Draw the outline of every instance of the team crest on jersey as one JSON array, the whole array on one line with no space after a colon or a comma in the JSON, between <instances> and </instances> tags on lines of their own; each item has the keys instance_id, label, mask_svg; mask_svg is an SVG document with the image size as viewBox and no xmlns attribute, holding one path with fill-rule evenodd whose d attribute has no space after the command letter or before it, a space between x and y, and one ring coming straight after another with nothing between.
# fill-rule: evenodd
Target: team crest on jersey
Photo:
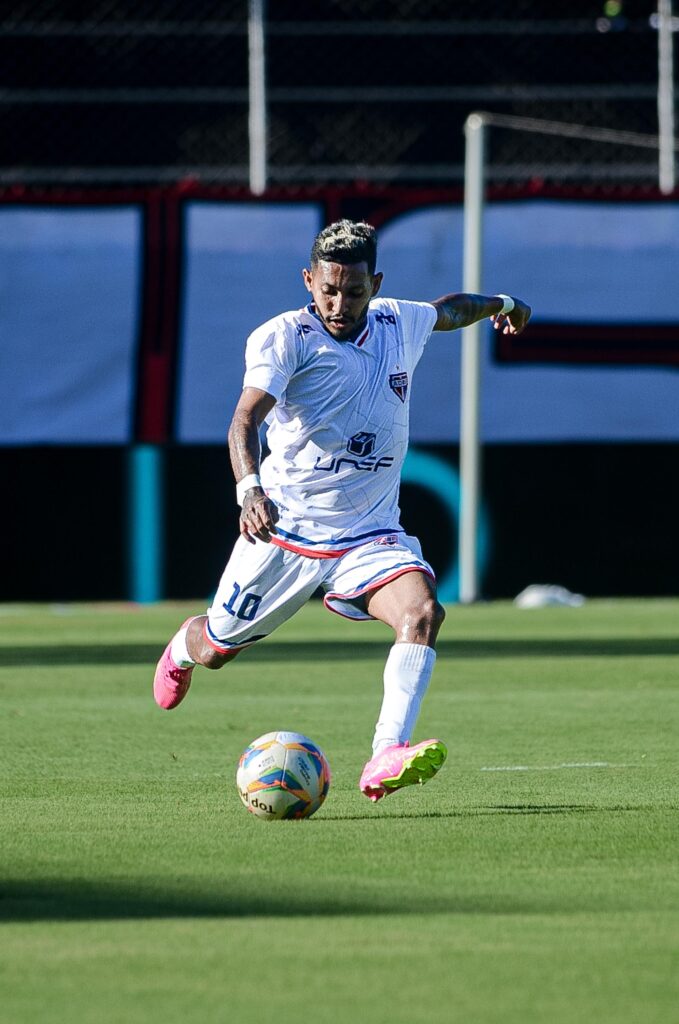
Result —
<instances>
[{"instance_id":1,"label":"team crest on jersey","mask_svg":"<svg viewBox=\"0 0 679 1024\"><path fill-rule=\"evenodd\" d=\"M390 373L389 380L389 385L392 390L402 402L405 402L408 389L408 377L407 372Z\"/></svg>"}]
</instances>

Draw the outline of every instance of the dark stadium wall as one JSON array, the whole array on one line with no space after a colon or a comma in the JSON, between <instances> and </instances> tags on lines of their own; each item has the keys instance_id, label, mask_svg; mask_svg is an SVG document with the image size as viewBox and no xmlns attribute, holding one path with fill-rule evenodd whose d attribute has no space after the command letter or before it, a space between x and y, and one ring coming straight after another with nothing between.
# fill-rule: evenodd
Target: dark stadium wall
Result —
<instances>
[{"instance_id":1,"label":"dark stadium wall","mask_svg":"<svg viewBox=\"0 0 679 1024\"><path fill-rule=\"evenodd\" d=\"M670 595L679 592L679 552L674 538L679 514L679 444L535 444L531 445L488 445L484 451L484 505L489 528L489 547L482 588L483 598L511 598L529 583L557 583L589 596ZM0 449L0 471L11 484L12 497L6 508L6 557L0 585L1 601L126 600L129 596L127 514L126 449L113 447L34 448ZM163 596L208 601L237 533L237 508L224 446L171 446L166 451L164 571ZM456 542L444 506L427 487L404 483L401 499L404 527L421 538L426 555L441 575L455 558ZM428 451L456 466L456 448L428 445Z\"/></svg>"}]
</instances>

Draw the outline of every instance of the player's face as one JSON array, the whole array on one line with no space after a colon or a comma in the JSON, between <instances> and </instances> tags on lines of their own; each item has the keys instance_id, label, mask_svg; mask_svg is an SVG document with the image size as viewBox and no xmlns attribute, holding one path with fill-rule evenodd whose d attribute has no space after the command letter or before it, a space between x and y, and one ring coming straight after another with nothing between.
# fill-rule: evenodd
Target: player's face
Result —
<instances>
[{"instance_id":1,"label":"player's face","mask_svg":"<svg viewBox=\"0 0 679 1024\"><path fill-rule=\"evenodd\" d=\"M313 298L316 310L329 333L338 341L349 340L362 329L366 319L369 302L378 292L382 279L382 273L371 275L365 261L355 264L343 264L321 261L310 270L303 269L304 283Z\"/></svg>"}]
</instances>

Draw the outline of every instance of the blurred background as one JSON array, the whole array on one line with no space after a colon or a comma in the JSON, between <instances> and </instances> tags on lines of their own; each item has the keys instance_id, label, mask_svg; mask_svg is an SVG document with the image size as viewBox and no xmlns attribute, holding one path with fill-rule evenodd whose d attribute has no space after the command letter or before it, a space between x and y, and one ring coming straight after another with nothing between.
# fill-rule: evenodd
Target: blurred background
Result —
<instances>
[{"instance_id":1,"label":"blurred background","mask_svg":"<svg viewBox=\"0 0 679 1024\"><path fill-rule=\"evenodd\" d=\"M557 583L588 595L678 594L679 442L679 211L674 176L674 41L679 25L668 0L575 0L567 6L529 0L482 0L466 5L440 0L327 0L303 7L284 0L156 2L23 0L0 8L0 454L8 514L0 601L208 597L237 533L237 509L224 438L241 385L245 338L263 319L305 303L300 273L317 230L341 216L366 219L379 228L383 294L426 300L463 287L465 121L475 111L487 111L482 290L517 294L534 306L533 322L518 340L482 335L483 475L479 556L483 597L511 597L530 583ZM442 581L443 599L456 600L458 583L460 364L459 335L433 336L413 388L411 451L402 488L403 525L419 536Z\"/></svg>"}]
</instances>

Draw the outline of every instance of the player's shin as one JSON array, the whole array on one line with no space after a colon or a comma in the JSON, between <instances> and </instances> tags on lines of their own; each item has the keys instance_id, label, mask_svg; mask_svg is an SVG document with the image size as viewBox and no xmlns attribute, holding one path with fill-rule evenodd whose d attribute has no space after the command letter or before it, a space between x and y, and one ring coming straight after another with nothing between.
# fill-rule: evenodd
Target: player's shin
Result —
<instances>
[{"instance_id":1,"label":"player's shin","mask_svg":"<svg viewBox=\"0 0 679 1024\"><path fill-rule=\"evenodd\" d=\"M421 644L397 643L391 649L384 670L384 697L373 741L373 755L386 747L409 740L415 725L423 698L426 692L436 662L436 651L432 648Z\"/></svg>"}]
</instances>

